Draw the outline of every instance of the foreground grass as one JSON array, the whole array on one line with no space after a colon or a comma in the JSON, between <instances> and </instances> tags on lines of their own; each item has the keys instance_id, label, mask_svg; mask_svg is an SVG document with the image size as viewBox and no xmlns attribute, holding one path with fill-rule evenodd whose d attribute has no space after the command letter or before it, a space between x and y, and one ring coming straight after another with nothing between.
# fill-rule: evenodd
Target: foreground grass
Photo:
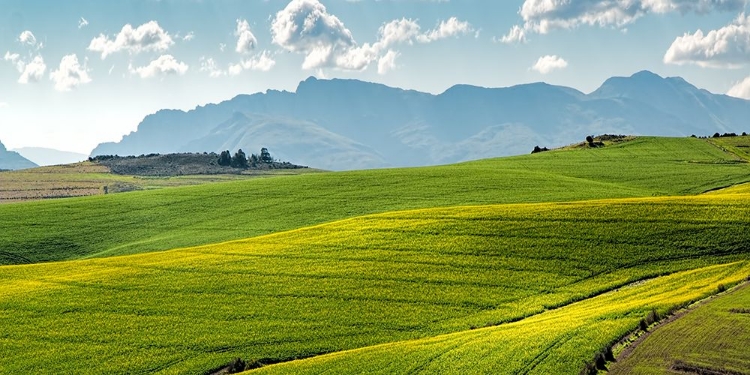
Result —
<instances>
[{"instance_id":1,"label":"foreground grass","mask_svg":"<svg viewBox=\"0 0 750 375\"><path fill-rule=\"evenodd\" d=\"M139 253L205 244L267 234L372 213L441 206L534 202L554 202L606 198L693 194L750 180L750 165L736 162L738 157L700 139L643 138L599 149L584 149L550 152L437 167L329 173L262 179L83 198L0 205L0 264L32 263Z\"/></svg>"},{"instance_id":2,"label":"foreground grass","mask_svg":"<svg viewBox=\"0 0 750 375\"><path fill-rule=\"evenodd\" d=\"M723 282L736 282L750 272L750 263L744 263L709 267L675 274L650 280L558 309L542 313L521 321L488 328L364 348L266 367L250 373L280 374L358 373L379 374L405 373L486 374L575 374L580 372L584 363L591 361L595 354L634 328L651 309L663 311L709 295ZM747 365L748 358L743 351L747 342L747 334L731 339L734 343L733 352L738 358L740 365ZM723 336L713 335L713 350L724 355L728 353L717 346L726 341ZM622 372L613 373L634 374L651 373L642 368L629 367ZM700 359L702 351L691 347L691 352ZM742 324L731 331L742 331L748 324ZM652 373L665 373L664 366ZM679 335L674 335L672 341L680 341ZM660 353L655 353L652 359L658 358Z\"/></svg>"},{"instance_id":3,"label":"foreground grass","mask_svg":"<svg viewBox=\"0 0 750 375\"><path fill-rule=\"evenodd\" d=\"M716 373L742 373L750 369L750 357L747 352L750 338L750 287L744 287L730 293L722 295L691 311L684 316L657 329L642 343L638 345L630 356L612 366L610 374L661 374L667 372L676 366L686 370L691 369L696 373L707 370Z\"/></svg>"},{"instance_id":4,"label":"foreground grass","mask_svg":"<svg viewBox=\"0 0 750 375\"><path fill-rule=\"evenodd\" d=\"M431 209L375 215L234 242L149 254L54 263L0 267L0 373L66 373L84 371L89 373L204 372L238 358L279 361L402 341L406 343L328 362L331 357L319 357L289 371L325 368L370 372L382 368L404 373L414 364L424 364L429 371L461 372L469 366L477 372L494 372L498 367L564 373L593 356L593 352L635 326L651 307L662 309L705 295L720 283L729 284L747 276L750 234L747 230L750 195L728 194L677 198L658 198ZM548 310L580 301L638 280L701 268L705 269L648 281L643 287L578 306L577 310ZM501 324L497 328L459 333L473 328ZM384 367L382 358L391 358L394 367ZM528 317L514 324L502 324Z\"/></svg>"}]
</instances>

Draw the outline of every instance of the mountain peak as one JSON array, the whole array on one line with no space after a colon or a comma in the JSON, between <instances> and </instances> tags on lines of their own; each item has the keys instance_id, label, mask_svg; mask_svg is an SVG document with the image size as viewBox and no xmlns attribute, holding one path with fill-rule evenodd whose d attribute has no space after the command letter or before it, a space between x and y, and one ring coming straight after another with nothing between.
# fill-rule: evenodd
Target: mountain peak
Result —
<instances>
[{"instance_id":1,"label":"mountain peak","mask_svg":"<svg viewBox=\"0 0 750 375\"><path fill-rule=\"evenodd\" d=\"M664 79L661 76L650 71L646 70L643 70L633 74L630 78L633 79Z\"/></svg>"},{"instance_id":2,"label":"mountain peak","mask_svg":"<svg viewBox=\"0 0 750 375\"><path fill-rule=\"evenodd\" d=\"M6 148L2 142L0 140L0 152L4 152L7 151Z\"/></svg>"}]
</instances>

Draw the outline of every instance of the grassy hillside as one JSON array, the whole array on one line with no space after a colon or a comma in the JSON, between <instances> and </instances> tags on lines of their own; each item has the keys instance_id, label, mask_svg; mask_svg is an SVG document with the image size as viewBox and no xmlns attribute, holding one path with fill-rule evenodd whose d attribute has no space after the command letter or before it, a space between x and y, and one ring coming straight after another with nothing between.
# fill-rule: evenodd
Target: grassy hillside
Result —
<instances>
[{"instance_id":1,"label":"grassy hillside","mask_svg":"<svg viewBox=\"0 0 750 375\"><path fill-rule=\"evenodd\" d=\"M292 372L318 369L402 372L421 366L428 371L463 372L493 372L499 368L520 372L556 373L573 371L604 345L634 327L650 308L666 309L710 293L720 283L730 284L750 275L748 217L750 196L743 194L679 197L431 209L368 216L283 233L215 245L132 256L0 267L0 349L4 354L0 372L101 373L175 372L202 373L237 358L276 361L403 341L407 342L291 363L277 369ZM703 269L650 281L558 310L550 310L644 279L697 268ZM477 331L470 328L500 325Z\"/></svg>"},{"instance_id":2,"label":"grassy hillside","mask_svg":"<svg viewBox=\"0 0 750 375\"><path fill-rule=\"evenodd\" d=\"M260 235L371 213L441 206L493 204L501 203L574 201L589 199L661 195L693 194L750 180L750 164L737 162L737 157L701 139L644 138L603 148L559 151L428 168L377 170L293 176L82 198L0 205L0 264L28 263L138 253L205 244Z\"/></svg>"},{"instance_id":3,"label":"grassy hillside","mask_svg":"<svg viewBox=\"0 0 750 375\"><path fill-rule=\"evenodd\" d=\"M249 373L282 374L357 373L378 374L409 373L417 372L435 374L576 374L581 372L584 364L616 338L632 330L651 308L663 311L714 292L721 281L736 281L740 274L750 272L750 265L746 261L743 266L736 264L710 267L657 278L525 319L518 322L487 328L415 340L404 341L348 351L266 367ZM632 374L645 374L642 367L615 373ZM742 350L746 341L734 340L737 350ZM747 357L738 351L734 352L747 364ZM663 367L653 373L665 373Z\"/></svg>"},{"instance_id":4,"label":"grassy hillside","mask_svg":"<svg viewBox=\"0 0 750 375\"><path fill-rule=\"evenodd\" d=\"M745 286L728 294L722 295L690 312L681 318L669 323L653 332L643 343L636 347L631 356L613 365L610 374L658 374L665 373L675 366L685 372L700 373L731 374L746 373L750 366L750 357L747 352L750 336L750 287Z\"/></svg>"}]
</instances>

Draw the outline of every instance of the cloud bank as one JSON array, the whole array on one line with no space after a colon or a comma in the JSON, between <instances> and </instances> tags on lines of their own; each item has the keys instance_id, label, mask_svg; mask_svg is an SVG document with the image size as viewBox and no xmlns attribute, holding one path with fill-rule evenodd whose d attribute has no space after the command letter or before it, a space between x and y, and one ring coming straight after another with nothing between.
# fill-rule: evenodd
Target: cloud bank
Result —
<instances>
[{"instance_id":1,"label":"cloud bank","mask_svg":"<svg viewBox=\"0 0 750 375\"><path fill-rule=\"evenodd\" d=\"M674 12L683 13L691 12L701 14L717 11L741 11L745 4L745 0L576 0L525 0L519 11L523 24L514 26L500 40L505 43L524 42L530 33L546 34L555 29L569 29L585 25L592 26L620 28L632 23L649 13L662 14Z\"/></svg>"},{"instance_id":2,"label":"cloud bank","mask_svg":"<svg viewBox=\"0 0 750 375\"><path fill-rule=\"evenodd\" d=\"M303 69L311 69L332 68L344 70L364 70L373 62L378 61L378 69L381 74L396 67L394 62L399 53L390 48L401 43L411 44L415 42L428 43L447 38L466 34L474 31L470 24L453 17L441 22L433 29L423 33L420 26L416 20L403 18L385 23L379 29L377 42L358 45L351 32L338 17L328 12L325 6L317 0L292 0L285 8L277 13L273 19L271 28L272 42L287 51L304 55Z\"/></svg>"}]
</instances>

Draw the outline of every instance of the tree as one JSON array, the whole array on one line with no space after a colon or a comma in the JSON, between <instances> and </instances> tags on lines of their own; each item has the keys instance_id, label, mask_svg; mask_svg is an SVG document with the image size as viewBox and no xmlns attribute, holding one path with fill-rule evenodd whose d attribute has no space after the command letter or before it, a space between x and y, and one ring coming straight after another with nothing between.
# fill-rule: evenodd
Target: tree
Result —
<instances>
[{"instance_id":1,"label":"tree","mask_svg":"<svg viewBox=\"0 0 750 375\"><path fill-rule=\"evenodd\" d=\"M594 141L593 137L589 135L589 136L586 137L586 142L590 145L592 145Z\"/></svg>"},{"instance_id":2,"label":"tree","mask_svg":"<svg viewBox=\"0 0 750 375\"><path fill-rule=\"evenodd\" d=\"M261 148L260 160L265 163L272 163L273 161L273 159L270 153L267 148Z\"/></svg>"},{"instance_id":3,"label":"tree","mask_svg":"<svg viewBox=\"0 0 750 375\"><path fill-rule=\"evenodd\" d=\"M245 168L248 166L248 162L246 156L246 154L240 149L239 149L232 158L231 161L231 166L237 168Z\"/></svg>"},{"instance_id":4,"label":"tree","mask_svg":"<svg viewBox=\"0 0 750 375\"><path fill-rule=\"evenodd\" d=\"M227 149L226 151L222 151L220 155L218 160L218 164L222 166L230 166L231 164L231 155L230 153Z\"/></svg>"}]
</instances>

